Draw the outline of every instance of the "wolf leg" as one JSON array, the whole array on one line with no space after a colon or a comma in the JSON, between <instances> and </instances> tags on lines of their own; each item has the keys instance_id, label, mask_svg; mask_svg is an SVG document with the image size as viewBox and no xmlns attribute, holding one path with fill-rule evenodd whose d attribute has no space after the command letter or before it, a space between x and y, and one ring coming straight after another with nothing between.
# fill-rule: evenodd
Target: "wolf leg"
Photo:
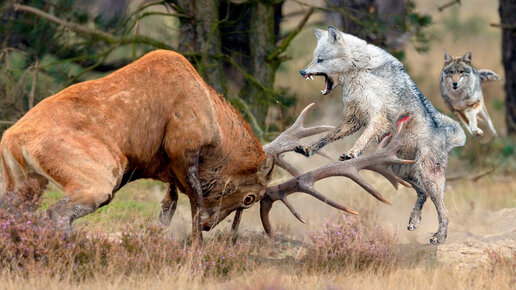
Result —
<instances>
[{"instance_id":1,"label":"wolf leg","mask_svg":"<svg viewBox=\"0 0 516 290\"><path fill-rule=\"evenodd\" d=\"M444 242L447 236L447 230L449 221L448 218L444 200L444 194L446 185L445 182L445 177L446 159L439 162L426 157L425 159L421 161L418 167L419 171L419 186L433 202L437 210L439 223L438 231L434 234L430 240L431 244L435 244ZM425 154L423 156L430 156L432 155Z\"/></svg>"},{"instance_id":2,"label":"wolf leg","mask_svg":"<svg viewBox=\"0 0 516 290\"><path fill-rule=\"evenodd\" d=\"M466 129L470 135L474 135L473 134L469 126L469 123L466 118L464 114L460 111L455 111L453 112L455 116L463 125Z\"/></svg>"},{"instance_id":3,"label":"wolf leg","mask_svg":"<svg viewBox=\"0 0 516 290\"><path fill-rule=\"evenodd\" d=\"M171 183L169 183L169 187L161 203L161 212L160 210L159 220L162 225L166 226L170 225L171 220L175 212L177 206L178 196L177 189L175 185Z\"/></svg>"},{"instance_id":4,"label":"wolf leg","mask_svg":"<svg viewBox=\"0 0 516 290\"><path fill-rule=\"evenodd\" d=\"M481 103L477 101L472 107L468 108L464 111L464 113L469 121L469 127L473 135L477 136L481 136L483 135L483 131L479 128L478 129L477 120L477 115L481 109Z\"/></svg>"},{"instance_id":5,"label":"wolf leg","mask_svg":"<svg viewBox=\"0 0 516 290\"><path fill-rule=\"evenodd\" d=\"M482 103L482 107L479 111L479 115L487 124L489 129L494 137L497 137L498 135L493 125L489 115L486 106L485 108L485 104Z\"/></svg>"},{"instance_id":6,"label":"wolf leg","mask_svg":"<svg viewBox=\"0 0 516 290\"><path fill-rule=\"evenodd\" d=\"M352 118L352 119L339 125L336 129L312 144L307 146L299 146L294 149L295 152L299 153L308 157L316 153L320 149L326 145L326 144L331 143L344 137L352 134L359 130L361 126L356 119Z\"/></svg>"},{"instance_id":7,"label":"wolf leg","mask_svg":"<svg viewBox=\"0 0 516 290\"><path fill-rule=\"evenodd\" d=\"M353 147L347 152L340 156L340 161L348 160L354 158L358 156L375 140L379 140L382 135L386 134L389 130L389 123L384 117L379 117L374 120L368 125L363 133L355 143Z\"/></svg>"},{"instance_id":8,"label":"wolf leg","mask_svg":"<svg viewBox=\"0 0 516 290\"><path fill-rule=\"evenodd\" d=\"M416 186L418 185L413 185L414 188L417 194L417 199L415 203L412 211L410 215L409 221L407 229L411 231L415 230L419 225L421 220L421 215L423 206L427 200L427 196L425 192L421 189Z\"/></svg>"}]
</instances>

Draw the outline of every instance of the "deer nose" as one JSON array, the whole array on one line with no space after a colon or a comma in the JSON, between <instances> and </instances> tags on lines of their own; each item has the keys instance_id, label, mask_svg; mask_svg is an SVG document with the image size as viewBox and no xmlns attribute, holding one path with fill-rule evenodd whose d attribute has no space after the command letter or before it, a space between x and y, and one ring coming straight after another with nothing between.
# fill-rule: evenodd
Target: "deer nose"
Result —
<instances>
[{"instance_id":1,"label":"deer nose","mask_svg":"<svg viewBox=\"0 0 516 290\"><path fill-rule=\"evenodd\" d=\"M304 70L300 70L300 72L301 76L305 76L306 75L306 71Z\"/></svg>"}]
</instances>

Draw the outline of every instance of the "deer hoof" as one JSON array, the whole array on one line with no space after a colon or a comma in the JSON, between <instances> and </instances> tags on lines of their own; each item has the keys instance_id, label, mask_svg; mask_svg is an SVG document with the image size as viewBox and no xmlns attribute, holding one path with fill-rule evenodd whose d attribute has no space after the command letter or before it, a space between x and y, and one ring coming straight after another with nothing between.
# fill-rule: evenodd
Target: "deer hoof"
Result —
<instances>
[{"instance_id":1,"label":"deer hoof","mask_svg":"<svg viewBox=\"0 0 516 290\"><path fill-rule=\"evenodd\" d=\"M304 146L298 146L294 148L294 151L303 155L307 157L310 157L311 155L311 150L308 148Z\"/></svg>"},{"instance_id":2,"label":"deer hoof","mask_svg":"<svg viewBox=\"0 0 516 290\"><path fill-rule=\"evenodd\" d=\"M341 161L344 161L349 160L355 158L354 154L352 153L345 153L339 157L340 162Z\"/></svg>"}]
</instances>

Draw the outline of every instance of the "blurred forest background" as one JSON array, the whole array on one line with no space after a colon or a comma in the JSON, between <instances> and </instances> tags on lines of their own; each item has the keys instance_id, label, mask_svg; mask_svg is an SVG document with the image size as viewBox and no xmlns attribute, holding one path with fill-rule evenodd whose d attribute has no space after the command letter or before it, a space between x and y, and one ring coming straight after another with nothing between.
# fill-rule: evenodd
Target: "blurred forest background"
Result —
<instances>
[{"instance_id":1,"label":"blurred forest background","mask_svg":"<svg viewBox=\"0 0 516 290\"><path fill-rule=\"evenodd\" d=\"M325 28L330 25L358 36L387 50L404 62L408 71L426 96L441 111L448 113L440 97L438 82L445 48L456 56L473 51L473 64L480 68L490 68L505 76L506 86L501 82L484 85L487 106L502 137L484 146L468 137L468 146L453 152L474 167L514 169L515 141L510 135L516 135L516 88L515 1L449 0L430 1L414 0L284 0L200 0L196 1L180 0L149 1L137 0L100 0L86 1L64 0L36 0L31 1L3 1L0 7L0 124L2 132L41 100L75 83L101 77L156 49L171 49L184 54L194 65L205 80L240 110L259 138L266 141L289 125L298 111L308 103L314 101L318 102L319 116L333 116L324 121L336 124L339 110L340 89L325 97L318 94L322 85L317 82L304 82L297 72L310 61L315 43L313 27ZM504 50L505 74L502 59L502 41Z\"/></svg>"}]
</instances>

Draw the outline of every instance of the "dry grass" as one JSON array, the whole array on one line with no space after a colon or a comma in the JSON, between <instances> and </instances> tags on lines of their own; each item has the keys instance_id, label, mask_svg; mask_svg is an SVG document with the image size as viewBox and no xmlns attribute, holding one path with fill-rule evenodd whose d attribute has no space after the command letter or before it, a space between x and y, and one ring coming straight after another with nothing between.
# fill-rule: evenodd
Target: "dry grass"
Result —
<instances>
[{"instance_id":1,"label":"dry grass","mask_svg":"<svg viewBox=\"0 0 516 290\"><path fill-rule=\"evenodd\" d=\"M494 248L486 248L488 259L464 266L453 260L443 260L440 251L447 246L428 245L428 239L436 227L435 211L431 205L424 208L422 227L414 233L404 230L415 194L409 188L399 191L387 190L388 183L367 173L367 178L394 203L391 207L380 204L349 181L331 179L318 184L319 188L333 198L351 205L362 213L358 218L342 214L312 199L292 196L292 201L309 223L305 226L292 219L286 208L281 206L274 207L271 218L280 238L269 240L260 229L257 206L247 211L241 224L242 230L237 243L233 245L226 224L205 236L205 243L201 249L193 250L189 244L188 236L190 225L188 207L182 195L174 225L166 232L156 226L159 200L165 190L158 183L146 181L137 182L122 190L104 212L94 213L79 224L72 235L66 235L47 223L39 214L21 214L12 201L0 208L0 226L10 221L0 236L0 276L2 289L67 288L94 288L125 289L130 288L245 289L311 289L315 288L378 289L420 288L425 289L449 288L466 289L477 288L502 289L515 286L515 252L504 252ZM489 177L476 182L460 180L454 183L448 194L447 201L451 217L449 243L459 240L465 232L492 234L503 224L491 224L486 215L516 201L516 183L513 178ZM123 208L132 201L145 204L155 203L154 209ZM56 192L47 192L45 197L55 199ZM496 202L489 202L488 196L495 196ZM18 238L12 239L14 233L18 233Z\"/></svg>"}]
</instances>

